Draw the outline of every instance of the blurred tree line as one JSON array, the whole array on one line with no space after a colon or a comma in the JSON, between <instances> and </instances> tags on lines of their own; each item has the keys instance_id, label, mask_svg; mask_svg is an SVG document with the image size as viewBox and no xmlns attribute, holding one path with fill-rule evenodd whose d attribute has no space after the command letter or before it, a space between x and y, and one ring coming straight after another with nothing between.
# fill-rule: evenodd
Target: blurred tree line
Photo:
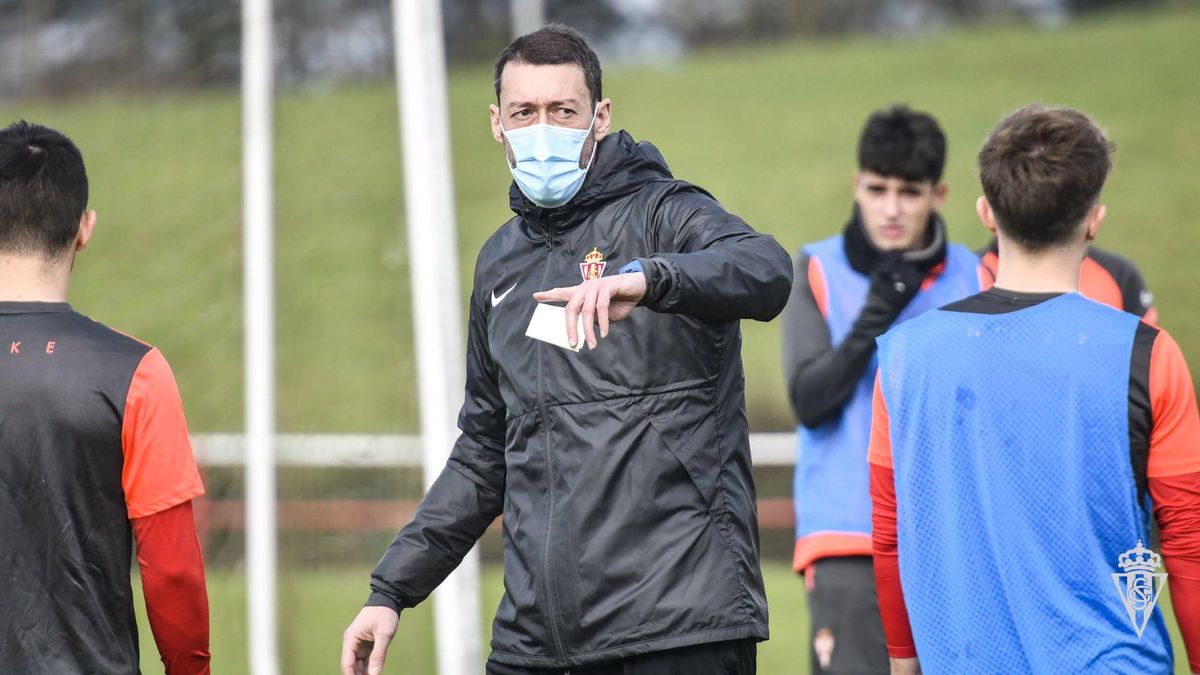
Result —
<instances>
[{"instance_id":1,"label":"blurred tree line","mask_svg":"<svg viewBox=\"0 0 1200 675\"><path fill-rule=\"evenodd\" d=\"M184 87L233 84L239 79L241 0L0 0L0 98L33 95L63 95L82 90ZM867 32L892 35L921 35L963 21L1024 20L1047 26L1062 24L1080 13L1123 5L1145 7L1193 0L542 0L545 19L571 24L592 38L604 59L642 62L672 59L695 45L746 43L790 37ZM277 71L281 85L391 76L392 68L391 0L274 0ZM453 62L490 60L511 37L511 0L442 0L447 57Z\"/></svg>"}]
</instances>

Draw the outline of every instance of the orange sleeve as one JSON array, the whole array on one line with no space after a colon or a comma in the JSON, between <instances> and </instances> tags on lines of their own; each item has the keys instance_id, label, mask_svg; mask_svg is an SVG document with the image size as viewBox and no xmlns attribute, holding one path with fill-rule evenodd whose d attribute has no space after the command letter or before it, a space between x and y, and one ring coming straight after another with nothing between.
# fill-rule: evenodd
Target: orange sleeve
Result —
<instances>
[{"instance_id":1,"label":"orange sleeve","mask_svg":"<svg viewBox=\"0 0 1200 675\"><path fill-rule=\"evenodd\" d=\"M1154 505L1154 512L1160 527L1160 549L1167 569L1170 593L1178 627L1187 652L1190 666L1193 672L1200 672L1200 471L1188 474L1148 478L1148 485Z\"/></svg>"},{"instance_id":2,"label":"orange sleeve","mask_svg":"<svg viewBox=\"0 0 1200 675\"><path fill-rule=\"evenodd\" d=\"M893 468L892 451L890 437L890 423L881 387L881 376L877 370L874 387L872 421L868 455L868 461L873 464L888 468Z\"/></svg>"},{"instance_id":3,"label":"orange sleeve","mask_svg":"<svg viewBox=\"0 0 1200 675\"><path fill-rule=\"evenodd\" d=\"M149 624L167 675L210 675L209 610L202 555L195 527L191 500L131 522Z\"/></svg>"},{"instance_id":4,"label":"orange sleeve","mask_svg":"<svg viewBox=\"0 0 1200 675\"><path fill-rule=\"evenodd\" d=\"M127 393L122 430L122 441L124 460L122 479L128 514L131 519L141 518L167 509L201 495L204 491L191 446L181 400L174 377L166 360L157 349L151 349L143 358L134 374Z\"/></svg>"},{"instance_id":5,"label":"orange sleeve","mask_svg":"<svg viewBox=\"0 0 1200 675\"><path fill-rule=\"evenodd\" d=\"M1158 322L1158 314L1157 307L1152 305L1146 311L1141 320L1155 327L1159 327Z\"/></svg>"},{"instance_id":6,"label":"orange sleeve","mask_svg":"<svg viewBox=\"0 0 1200 675\"><path fill-rule=\"evenodd\" d=\"M873 564L878 604L889 656L893 658L911 658L917 656L909 619L904 601L898 561L898 551L896 498L893 469L871 464L869 479L869 490L872 502L872 522Z\"/></svg>"},{"instance_id":7,"label":"orange sleeve","mask_svg":"<svg viewBox=\"0 0 1200 675\"><path fill-rule=\"evenodd\" d=\"M978 272L978 276L981 290L985 291L989 289L994 285L998 264L998 257L996 253L988 251L981 257Z\"/></svg>"},{"instance_id":8,"label":"orange sleeve","mask_svg":"<svg viewBox=\"0 0 1200 675\"><path fill-rule=\"evenodd\" d=\"M1089 255L1081 263L1079 279L1079 293L1090 299L1097 301L1119 310L1125 311L1125 304L1121 288L1111 272Z\"/></svg>"},{"instance_id":9,"label":"orange sleeve","mask_svg":"<svg viewBox=\"0 0 1200 675\"><path fill-rule=\"evenodd\" d=\"M1159 330L1151 352L1149 382L1152 422L1147 470L1147 476L1152 478L1180 475L1200 471L1200 421L1194 388L1187 364L1176 342L1165 330Z\"/></svg>"},{"instance_id":10,"label":"orange sleeve","mask_svg":"<svg viewBox=\"0 0 1200 675\"><path fill-rule=\"evenodd\" d=\"M808 260L808 270L807 274L809 285L815 301L823 317L828 321L828 291L822 266L819 259L810 256Z\"/></svg>"}]
</instances>

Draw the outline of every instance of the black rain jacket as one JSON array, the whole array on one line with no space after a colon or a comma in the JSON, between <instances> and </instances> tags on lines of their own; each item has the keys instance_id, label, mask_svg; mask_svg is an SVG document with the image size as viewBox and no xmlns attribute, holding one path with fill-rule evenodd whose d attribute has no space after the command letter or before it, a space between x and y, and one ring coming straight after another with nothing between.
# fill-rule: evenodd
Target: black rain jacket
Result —
<instances>
[{"instance_id":1,"label":"black rain jacket","mask_svg":"<svg viewBox=\"0 0 1200 675\"><path fill-rule=\"evenodd\" d=\"M509 198L516 215L487 240L478 257L470 302L465 401L458 418L461 434L442 473L373 571L369 604L403 609L421 602L456 566L496 517L502 514L505 591L494 620L491 660L512 665L567 668L700 643L768 636L767 607L760 567L755 492L751 470L738 319L770 320L784 308L791 288L792 268L787 252L770 236L757 233L700 188L674 179L657 149L620 131L605 138L580 193L556 210L536 207L513 184ZM643 265L648 293L626 321L614 323L595 351L574 352L526 337L536 291L581 283L584 257L595 249L605 257L605 276L636 259Z\"/></svg>"}]
</instances>

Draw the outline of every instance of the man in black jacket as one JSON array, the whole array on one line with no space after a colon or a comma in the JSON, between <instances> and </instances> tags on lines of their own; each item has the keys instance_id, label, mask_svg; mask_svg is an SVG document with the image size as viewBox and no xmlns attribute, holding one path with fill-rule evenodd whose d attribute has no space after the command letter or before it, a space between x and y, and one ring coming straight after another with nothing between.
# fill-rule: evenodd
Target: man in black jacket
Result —
<instances>
[{"instance_id":1,"label":"man in black jacket","mask_svg":"<svg viewBox=\"0 0 1200 675\"><path fill-rule=\"evenodd\" d=\"M768 636L740 355L739 319L770 320L783 309L792 283L789 256L771 237L757 233L699 188L673 178L657 148L611 129L611 100L602 98L599 60L580 36L564 26L549 26L514 41L499 57L495 70L497 104L491 107L492 131L514 176L509 202L516 214L483 245L475 269L468 335L466 398L458 421L462 432L441 475L373 572L368 603L344 634L342 673L379 673L401 610L418 604L447 576L495 518L503 515L505 594L495 615L488 674L555 672L587 666L588 673L753 673L757 642ZM543 340L528 337L537 312Z\"/></svg>"}]
</instances>

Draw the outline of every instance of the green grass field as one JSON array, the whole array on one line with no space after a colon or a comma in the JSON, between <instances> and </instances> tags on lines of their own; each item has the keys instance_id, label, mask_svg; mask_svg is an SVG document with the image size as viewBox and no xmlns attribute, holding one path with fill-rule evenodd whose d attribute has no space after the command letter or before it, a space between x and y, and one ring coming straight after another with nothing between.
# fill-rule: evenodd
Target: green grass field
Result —
<instances>
[{"instance_id":1,"label":"green grass field","mask_svg":"<svg viewBox=\"0 0 1200 675\"><path fill-rule=\"evenodd\" d=\"M848 216L856 134L869 111L899 100L936 113L950 137L948 221L955 239L976 246L986 239L972 212L978 188L972 159L983 137L1003 113L1033 99L1080 106L1100 120L1120 147L1106 195L1110 215L1099 241L1139 262L1158 298L1163 319L1194 363L1200 358L1200 313L1194 312L1196 281L1190 266L1200 257L1196 190L1200 153L1200 88L1195 75L1200 56L1200 7L1193 3L1181 9L1091 17L1058 32L1001 26L954 30L926 40L889 40L876 37L775 44L748 49L703 52L662 68L610 68L604 90L614 101L615 125L658 145L678 176L704 186L758 229L772 233L789 249L837 231ZM80 310L159 345L176 369L195 431L235 430L241 427L240 116L237 92L221 90L156 96L123 94L0 104L0 121L24 117L61 128L79 141L89 165L100 222L92 247L79 262L71 299ZM282 430L304 432L377 432L415 429L415 380L395 94L389 83L283 92L277 102L277 243L279 422ZM481 242L507 217L508 174L487 129L490 66L479 64L452 72L450 98L462 277L465 285ZM778 327L745 324L749 409L755 429L791 427L780 372ZM417 300L463 307L466 287L460 293Z\"/></svg>"},{"instance_id":2,"label":"green grass field","mask_svg":"<svg viewBox=\"0 0 1200 675\"><path fill-rule=\"evenodd\" d=\"M369 568L294 571L285 575L280 587L282 669L288 675L326 675L337 671L342 631L357 612L365 598ZM770 563L763 566L770 605L770 640L759 646L759 673L763 675L800 675L808 673L808 619L802 580L794 575L785 563ZM212 618L213 672L220 675L248 672L245 582L240 572L220 571L208 575ZM435 671L431 604L426 603L404 614L384 672L393 675L432 675ZM486 651L492 616L503 590L499 565L484 565L480 624ZM138 611L141 629L142 671L148 675L163 673L143 613L139 593ZM1176 644L1176 673L1187 674L1187 666L1166 594L1161 602Z\"/></svg>"}]
</instances>

